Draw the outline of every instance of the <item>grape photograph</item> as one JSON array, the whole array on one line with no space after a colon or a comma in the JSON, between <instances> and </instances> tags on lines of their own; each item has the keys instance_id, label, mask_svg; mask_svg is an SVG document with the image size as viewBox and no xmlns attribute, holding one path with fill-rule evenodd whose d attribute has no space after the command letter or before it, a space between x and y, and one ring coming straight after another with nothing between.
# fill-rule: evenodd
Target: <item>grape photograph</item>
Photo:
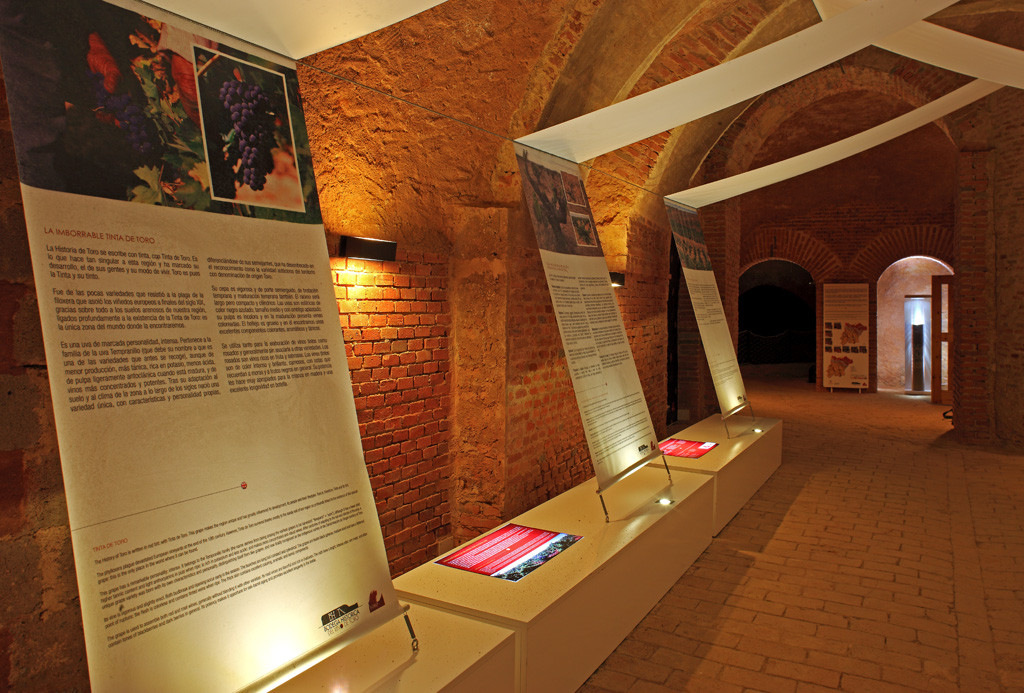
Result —
<instances>
[{"instance_id":1,"label":"grape photograph","mask_svg":"<svg viewBox=\"0 0 1024 693\"><path fill-rule=\"evenodd\" d=\"M301 179L295 162L294 145L285 79L283 74L202 46L195 46L195 61L201 119L214 199L300 211L304 210Z\"/></svg>"},{"instance_id":2,"label":"grape photograph","mask_svg":"<svg viewBox=\"0 0 1024 693\"><path fill-rule=\"evenodd\" d=\"M705 271L712 271L711 263L697 215L670 207L668 217L682 265L687 269Z\"/></svg>"},{"instance_id":3,"label":"grape photograph","mask_svg":"<svg viewBox=\"0 0 1024 693\"><path fill-rule=\"evenodd\" d=\"M583 256L602 256L599 236L590 215L571 212L569 200L566 190L564 172L530 159L531 153L525 150L516 154L523 181L523 194L533 222L539 248L553 252ZM577 194L584 195L581 185ZM578 183L579 177L571 176ZM587 198L581 197L584 204ZM586 209L582 204L578 207ZM537 153L532 155L539 158Z\"/></svg>"},{"instance_id":4,"label":"grape photograph","mask_svg":"<svg viewBox=\"0 0 1024 693\"><path fill-rule=\"evenodd\" d=\"M575 232L577 244L580 246L598 247L597 233L592 220L589 214L583 214L571 213L570 216L573 228Z\"/></svg>"},{"instance_id":5,"label":"grape photograph","mask_svg":"<svg viewBox=\"0 0 1024 693\"><path fill-rule=\"evenodd\" d=\"M33 0L31 14L18 3L0 3L0 24L7 38L3 48L4 77L22 182L35 188L137 203L303 223L321 223L307 132L301 109L296 70L260 58L170 24L99 0ZM60 15L60 23L43 19Z\"/></svg>"},{"instance_id":6,"label":"grape photograph","mask_svg":"<svg viewBox=\"0 0 1024 693\"><path fill-rule=\"evenodd\" d=\"M561 175L567 201L571 205L575 205L588 210L588 202L584 191L582 182L579 177L566 171L562 171Z\"/></svg>"}]
</instances>

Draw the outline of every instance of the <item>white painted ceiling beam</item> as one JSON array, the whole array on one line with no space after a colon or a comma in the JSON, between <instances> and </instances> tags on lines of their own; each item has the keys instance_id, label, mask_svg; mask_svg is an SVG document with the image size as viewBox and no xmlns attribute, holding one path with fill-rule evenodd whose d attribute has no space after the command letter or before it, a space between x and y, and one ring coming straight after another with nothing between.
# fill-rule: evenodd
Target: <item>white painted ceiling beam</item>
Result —
<instances>
[{"instance_id":1,"label":"white painted ceiling beam","mask_svg":"<svg viewBox=\"0 0 1024 693\"><path fill-rule=\"evenodd\" d=\"M922 21L891 34L873 45L915 60L988 81L1024 89L1024 52L1016 49ZM813 0L823 20L829 18L857 5L859 0Z\"/></svg>"},{"instance_id":2,"label":"white painted ceiling beam","mask_svg":"<svg viewBox=\"0 0 1024 693\"><path fill-rule=\"evenodd\" d=\"M146 0L150 4L293 59L298 59L373 32L440 4L446 0Z\"/></svg>"},{"instance_id":3,"label":"white painted ceiling beam","mask_svg":"<svg viewBox=\"0 0 1024 693\"><path fill-rule=\"evenodd\" d=\"M765 187L773 184L823 167L859 153L909 132L963 107L998 90L1002 85L982 80L976 80L936 100L880 125L834 143L779 162L666 196L671 201L694 208L698 208Z\"/></svg>"},{"instance_id":4,"label":"white painted ceiling beam","mask_svg":"<svg viewBox=\"0 0 1024 693\"><path fill-rule=\"evenodd\" d=\"M798 78L881 40L888 34L919 21L953 4L957 0L868 0L836 16L757 50L678 81L518 139L521 144L576 162L582 162L716 112Z\"/></svg>"},{"instance_id":5,"label":"white painted ceiling beam","mask_svg":"<svg viewBox=\"0 0 1024 693\"><path fill-rule=\"evenodd\" d=\"M843 140L789 159L667 196L672 201L696 208L717 202L779 182L828 165L888 141L944 116L995 91L1003 85L1024 88L1024 52L923 21L896 32L875 44L879 47L915 60L978 78L973 82L907 114ZM859 4L858 0L813 0L824 20Z\"/></svg>"}]
</instances>

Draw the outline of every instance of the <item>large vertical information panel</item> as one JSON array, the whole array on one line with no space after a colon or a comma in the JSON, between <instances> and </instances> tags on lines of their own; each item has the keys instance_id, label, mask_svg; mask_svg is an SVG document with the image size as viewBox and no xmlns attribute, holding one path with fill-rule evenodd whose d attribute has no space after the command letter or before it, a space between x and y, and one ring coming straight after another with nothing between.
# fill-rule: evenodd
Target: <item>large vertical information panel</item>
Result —
<instances>
[{"instance_id":1,"label":"large vertical information panel","mask_svg":"<svg viewBox=\"0 0 1024 693\"><path fill-rule=\"evenodd\" d=\"M578 164L517 145L516 151L523 182L524 199L532 219L571 378L599 487L604 489L658 451L657 439L600 243Z\"/></svg>"},{"instance_id":2,"label":"large vertical information panel","mask_svg":"<svg viewBox=\"0 0 1024 693\"><path fill-rule=\"evenodd\" d=\"M823 291L822 383L824 387L837 388L867 389L869 385L870 335L869 288L867 284L824 284Z\"/></svg>"},{"instance_id":3,"label":"large vertical information panel","mask_svg":"<svg viewBox=\"0 0 1024 693\"><path fill-rule=\"evenodd\" d=\"M734 345L698 216L698 212L666 200L667 212L676 248L679 255L685 280L718 400L722 416L726 417L742 409L748 403Z\"/></svg>"},{"instance_id":4,"label":"large vertical information panel","mask_svg":"<svg viewBox=\"0 0 1024 693\"><path fill-rule=\"evenodd\" d=\"M399 612L362 454L294 66L279 64L261 52L149 14L154 8L128 3L37 1L0 7L0 40L64 477L92 688L97 691L230 691L267 685L283 670L300 667Z\"/></svg>"}]
</instances>

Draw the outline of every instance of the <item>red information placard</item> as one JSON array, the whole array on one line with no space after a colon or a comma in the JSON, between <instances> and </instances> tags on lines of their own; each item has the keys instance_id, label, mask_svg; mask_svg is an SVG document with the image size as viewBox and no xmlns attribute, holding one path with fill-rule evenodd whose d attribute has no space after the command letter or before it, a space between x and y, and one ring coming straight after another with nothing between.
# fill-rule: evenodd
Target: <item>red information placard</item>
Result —
<instances>
[{"instance_id":1,"label":"red information placard","mask_svg":"<svg viewBox=\"0 0 1024 693\"><path fill-rule=\"evenodd\" d=\"M509 524L469 544L436 563L511 581L518 581L583 537L579 536Z\"/></svg>"},{"instance_id":2,"label":"red information placard","mask_svg":"<svg viewBox=\"0 0 1024 693\"><path fill-rule=\"evenodd\" d=\"M658 444L663 453L671 456L678 457L695 459L701 457L719 444L712 442L707 442L693 441L678 439L669 439Z\"/></svg>"}]
</instances>

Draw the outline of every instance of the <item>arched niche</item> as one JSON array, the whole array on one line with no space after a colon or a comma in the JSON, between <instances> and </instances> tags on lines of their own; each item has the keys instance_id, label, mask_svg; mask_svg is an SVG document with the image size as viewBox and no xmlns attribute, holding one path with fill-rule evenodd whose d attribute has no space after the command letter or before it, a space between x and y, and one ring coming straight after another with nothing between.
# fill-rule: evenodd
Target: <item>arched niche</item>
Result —
<instances>
[{"instance_id":1,"label":"arched niche","mask_svg":"<svg viewBox=\"0 0 1024 693\"><path fill-rule=\"evenodd\" d=\"M927 295L931 293L931 276L936 275L953 275L953 268L942 260L929 256L915 255L906 257L890 264L882 273L877 284L877 380L879 389L904 390L905 380L905 351L904 302L907 295Z\"/></svg>"}]
</instances>

